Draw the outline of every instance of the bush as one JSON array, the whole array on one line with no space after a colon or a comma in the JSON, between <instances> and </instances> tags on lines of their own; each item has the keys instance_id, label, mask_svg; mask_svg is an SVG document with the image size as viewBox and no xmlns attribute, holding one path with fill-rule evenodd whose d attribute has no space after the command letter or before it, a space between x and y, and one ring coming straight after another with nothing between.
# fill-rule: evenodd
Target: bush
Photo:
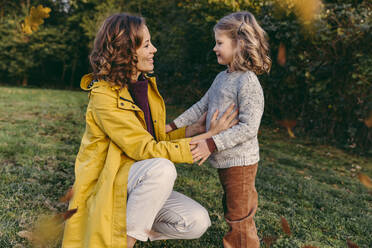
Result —
<instances>
[{"instance_id":1,"label":"bush","mask_svg":"<svg viewBox=\"0 0 372 248\"><path fill-rule=\"evenodd\" d=\"M300 1L294 0L200 0L196 1L128 0L116 0L100 1L96 0L72 1L44 1L39 2L52 8L51 16L38 31L29 36L20 33L19 23L27 12L19 8L10 16L12 9L6 9L6 15L0 19L0 75L3 81L16 81L47 85L53 82L61 87L78 87L80 76L88 71L87 57L100 22L111 14L119 12L141 13L146 18L154 43L158 50L155 60L156 73L159 77L160 89L167 102L186 105L190 105L199 99L208 88L218 72L225 68L217 64L215 55L212 50L214 43L213 27L218 20L225 15L238 10L250 10L269 35L273 63L271 74L259 77L265 91L266 103L264 120L268 122L290 120L297 122L296 133L301 132L365 152L370 154L372 145L371 129L365 124L367 119L372 117L372 105L371 30L372 7L368 0L326 1L316 20L311 20L311 14L319 0ZM286 51L286 63L280 66L276 61L280 44ZM300 8L293 5L300 2L307 5ZM307 17L299 18L299 12Z\"/></svg>"}]
</instances>

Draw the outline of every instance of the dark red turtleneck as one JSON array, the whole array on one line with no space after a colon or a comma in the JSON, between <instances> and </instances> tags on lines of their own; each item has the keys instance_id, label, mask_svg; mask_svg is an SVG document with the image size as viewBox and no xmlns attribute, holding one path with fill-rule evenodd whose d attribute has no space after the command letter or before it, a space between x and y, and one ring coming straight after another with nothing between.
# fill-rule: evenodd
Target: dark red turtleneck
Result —
<instances>
[{"instance_id":1,"label":"dark red turtleneck","mask_svg":"<svg viewBox=\"0 0 372 248\"><path fill-rule=\"evenodd\" d=\"M153 126L151 114L148 99L148 80L141 74L139 77L137 82L133 83L129 83L128 86L129 91L135 103L144 113L145 120L147 128L147 131L155 138L154 128Z\"/></svg>"}]
</instances>

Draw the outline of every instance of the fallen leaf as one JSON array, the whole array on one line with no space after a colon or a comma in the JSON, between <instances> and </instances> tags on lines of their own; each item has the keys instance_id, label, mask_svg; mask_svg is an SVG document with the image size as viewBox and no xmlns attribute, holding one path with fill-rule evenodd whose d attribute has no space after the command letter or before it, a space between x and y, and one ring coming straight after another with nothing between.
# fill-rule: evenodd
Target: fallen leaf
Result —
<instances>
[{"instance_id":1,"label":"fallen leaf","mask_svg":"<svg viewBox=\"0 0 372 248\"><path fill-rule=\"evenodd\" d=\"M284 217L281 217L281 222L283 231L288 235L290 236L291 235L291 231L289 225L287 221Z\"/></svg>"},{"instance_id":2,"label":"fallen leaf","mask_svg":"<svg viewBox=\"0 0 372 248\"><path fill-rule=\"evenodd\" d=\"M352 242L353 241L347 240L347 242L348 248L359 248L359 246Z\"/></svg>"},{"instance_id":3,"label":"fallen leaf","mask_svg":"<svg viewBox=\"0 0 372 248\"><path fill-rule=\"evenodd\" d=\"M283 127L286 128L288 133L291 138L295 138L295 136L292 130L295 126L296 126L297 122L296 120L291 120L285 119L283 120L278 120L277 123Z\"/></svg>"},{"instance_id":4,"label":"fallen leaf","mask_svg":"<svg viewBox=\"0 0 372 248\"><path fill-rule=\"evenodd\" d=\"M372 180L366 175L362 173L359 173L358 176L359 181L365 186L370 189L372 188Z\"/></svg>"},{"instance_id":5,"label":"fallen leaf","mask_svg":"<svg viewBox=\"0 0 372 248\"><path fill-rule=\"evenodd\" d=\"M66 220L72 217L78 210L76 207L75 209L73 209L69 210L62 214L63 218L63 220Z\"/></svg>"},{"instance_id":6,"label":"fallen leaf","mask_svg":"<svg viewBox=\"0 0 372 248\"><path fill-rule=\"evenodd\" d=\"M293 133L291 128L287 128L287 131L288 133L291 138L295 138L295 137L294 133Z\"/></svg>"},{"instance_id":7,"label":"fallen leaf","mask_svg":"<svg viewBox=\"0 0 372 248\"><path fill-rule=\"evenodd\" d=\"M60 198L60 202L64 202L65 203L70 201L73 195L73 188L70 188L63 197Z\"/></svg>"},{"instance_id":8,"label":"fallen leaf","mask_svg":"<svg viewBox=\"0 0 372 248\"><path fill-rule=\"evenodd\" d=\"M264 236L262 240L264 243L266 248L270 248L270 247L277 239L277 237L273 236L265 236L265 238Z\"/></svg>"},{"instance_id":9,"label":"fallen leaf","mask_svg":"<svg viewBox=\"0 0 372 248\"><path fill-rule=\"evenodd\" d=\"M279 65L284 66L285 66L286 62L286 49L284 44L282 43L280 43L278 50L277 61Z\"/></svg>"}]
</instances>

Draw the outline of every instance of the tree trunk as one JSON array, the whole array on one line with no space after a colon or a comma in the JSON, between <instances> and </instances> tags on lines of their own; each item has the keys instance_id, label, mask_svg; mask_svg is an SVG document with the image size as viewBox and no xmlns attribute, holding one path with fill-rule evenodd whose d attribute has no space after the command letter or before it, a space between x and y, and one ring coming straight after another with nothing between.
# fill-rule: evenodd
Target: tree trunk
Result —
<instances>
[{"instance_id":1,"label":"tree trunk","mask_svg":"<svg viewBox=\"0 0 372 248\"><path fill-rule=\"evenodd\" d=\"M74 77L76 69L77 62L78 58L76 57L73 59L72 66L70 81L70 89L74 88L73 87Z\"/></svg>"},{"instance_id":2,"label":"tree trunk","mask_svg":"<svg viewBox=\"0 0 372 248\"><path fill-rule=\"evenodd\" d=\"M65 61L63 61L63 68L61 77L61 81L64 81L65 80L65 76L67 67Z\"/></svg>"},{"instance_id":3,"label":"tree trunk","mask_svg":"<svg viewBox=\"0 0 372 248\"><path fill-rule=\"evenodd\" d=\"M28 85L28 80L27 76L24 76L22 82L22 86L24 86L24 87Z\"/></svg>"}]
</instances>

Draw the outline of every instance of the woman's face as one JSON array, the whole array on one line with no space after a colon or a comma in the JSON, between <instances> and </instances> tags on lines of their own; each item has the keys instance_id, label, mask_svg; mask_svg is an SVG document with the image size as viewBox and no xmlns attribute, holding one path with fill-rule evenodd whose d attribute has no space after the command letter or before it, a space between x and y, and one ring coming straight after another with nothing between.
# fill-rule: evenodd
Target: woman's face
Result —
<instances>
[{"instance_id":1,"label":"woman's face","mask_svg":"<svg viewBox=\"0 0 372 248\"><path fill-rule=\"evenodd\" d=\"M136 50L137 57L138 61L136 65L137 72L137 76L136 79L143 72L152 72L154 69L154 55L157 51L157 50L153 45L151 42L151 37L148 29L146 25L144 25L142 29L143 34L143 38L141 46Z\"/></svg>"}]
</instances>

